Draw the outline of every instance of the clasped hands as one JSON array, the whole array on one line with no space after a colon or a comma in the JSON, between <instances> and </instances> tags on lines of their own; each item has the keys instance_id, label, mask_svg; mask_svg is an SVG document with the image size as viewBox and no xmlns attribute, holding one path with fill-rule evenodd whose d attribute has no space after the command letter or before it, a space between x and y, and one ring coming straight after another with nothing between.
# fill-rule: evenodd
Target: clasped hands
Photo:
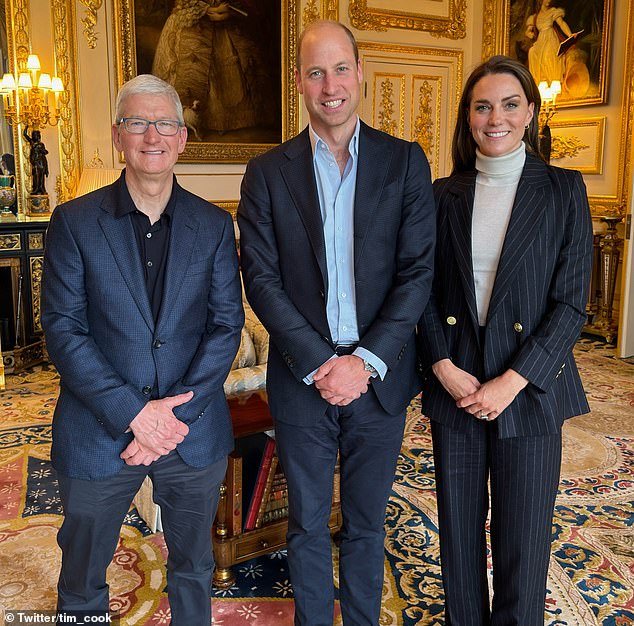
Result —
<instances>
[{"instance_id":1,"label":"clasped hands","mask_svg":"<svg viewBox=\"0 0 634 626\"><path fill-rule=\"evenodd\" d=\"M174 408L191 400L194 394L191 390L187 392L177 395L149 401L130 423L130 431L134 434L134 438L120 456L128 465L149 465L157 459L175 449L178 444L182 442L189 431L188 426L177 418L173 412Z\"/></svg>"},{"instance_id":2,"label":"clasped hands","mask_svg":"<svg viewBox=\"0 0 634 626\"><path fill-rule=\"evenodd\" d=\"M511 403L522 389L528 384L528 380L510 368L499 376L481 384L477 378L453 364L450 359L443 359L432 365L432 371L448 393L456 400L456 405L479 419L491 421L497 418Z\"/></svg>"},{"instance_id":3,"label":"clasped hands","mask_svg":"<svg viewBox=\"0 0 634 626\"><path fill-rule=\"evenodd\" d=\"M370 374L365 368L362 359L355 355L344 355L327 361L319 367L313 378L315 386L324 400L333 405L340 406L345 406L357 399L368 390Z\"/></svg>"}]
</instances>

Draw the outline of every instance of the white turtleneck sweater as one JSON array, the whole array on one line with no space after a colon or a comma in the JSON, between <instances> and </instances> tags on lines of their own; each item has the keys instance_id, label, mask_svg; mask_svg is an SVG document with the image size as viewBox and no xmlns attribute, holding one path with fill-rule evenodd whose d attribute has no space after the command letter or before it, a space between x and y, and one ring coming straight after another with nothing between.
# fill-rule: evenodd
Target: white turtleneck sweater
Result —
<instances>
[{"instance_id":1,"label":"white turtleneck sweater","mask_svg":"<svg viewBox=\"0 0 634 626\"><path fill-rule=\"evenodd\" d=\"M480 326L486 325L488 310L500 258L519 180L523 169L526 157L525 144L521 143L519 147L511 153L498 157L488 157L476 150L476 166L477 172L472 224L472 258L478 317Z\"/></svg>"}]
</instances>

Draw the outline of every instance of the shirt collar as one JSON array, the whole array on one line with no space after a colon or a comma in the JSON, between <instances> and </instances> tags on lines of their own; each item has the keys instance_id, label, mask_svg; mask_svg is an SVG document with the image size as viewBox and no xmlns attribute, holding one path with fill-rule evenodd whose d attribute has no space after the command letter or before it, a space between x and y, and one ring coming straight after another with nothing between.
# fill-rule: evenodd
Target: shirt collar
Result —
<instances>
[{"instance_id":1,"label":"shirt collar","mask_svg":"<svg viewBox=\"0 0 634 626\"><path fill-rule=\"evenodd\" d=\"M138 210L129 192L125 179L125 168L118 180L117 197L117 202L115 210L115 217L119 218L132 213ZM171 220L174 212L179 186L174 174L171 195L165 208L161 216L166 216Z\"/></svg>"},{"instance_id":2,"label":"shirt collar","mask_svg":"<svg viewBox=\"0 0 634 626\"><path fill-rule=\"evenodd\" d=\"M358 143L360 131L360 120L357 115L357 118L354 132L348 145L348 149L351 156L356 159L358 152ZM322 140L309 123L309 134L313 159L315 158L317 149L323 144L328 150L329 148L328 144L323 139Z\"/></svg>"}]
</instances>

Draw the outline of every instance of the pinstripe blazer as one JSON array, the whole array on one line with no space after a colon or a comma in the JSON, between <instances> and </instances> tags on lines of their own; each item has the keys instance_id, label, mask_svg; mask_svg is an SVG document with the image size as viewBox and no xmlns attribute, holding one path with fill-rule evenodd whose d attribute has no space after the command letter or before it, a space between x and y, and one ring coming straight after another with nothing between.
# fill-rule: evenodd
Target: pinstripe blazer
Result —
<instances>
[{"instance_id":1,"label":"pinstripe blazer","mask_svg":"<svg viewBox=\"0 0 634 626\"><path fill-rule=\"evenodd\" d=\"M151 397L171 396L191 390L195 393L191 401L174 409L175 415L189 425L190 432L176 449L185 462L196 467L206 466L226 455L233 447L230 417L222 387L238 347L243 316L233 225L230 215L175 184L176 204L172 218L162 303L158 321L154 322L137 243L130 218L115 215L123 184L123 175L118 182L55 208L48 230L42 286L42 319L48 351L61 376L61 388L53 422L52 461L57 470L70 477L86 479L106 478L119 472L125 463L118 457L133 437L125 433L131 421Z\"/></svg>"},{"instance_id":2,"label":"pinstripe blazer","mask_svg":"<svg viewBox=\"0 0 634 626\"><path fill-rule=\"evenodd\" d=\"M438 210L438 240L433 294L420 324L420 354L425 373L423 388L423 411L433 419L461 431L474 427L473 417L457 407L454 400L442 387L429 368L438 360L447 358L482 381L490 380L511 367L530 382L498 419L500 437L556 433L564 419L590 411L571 350L586 320L585 307L591 267L592 225L584 184L580 173L549 166L529 153L518 186L492 293L484 335L481 340L477 314L471 251L472 213L477 171L462 172L435 182L434 189Z\"/></svg>"},{"instance_id":3,"label":"pinstripe blazer","mask_svg":"<svg viewBox=\"0 0 634 626\"><path fill-rule=\"evenodd\" d=\"M300 135L250 162L243 179L238 217L242 268L248 300L271 336L267 376L267 390L273 416L279 420L306 425L328 406L313 385L306 385L302 379L334 355L327 318L325 297L327 278L324 238L309 135L306 128ZM435 234L435 210L428 161L418 145L390 137L361 123L359 142L359 160L354 207L354 268L356 305L360 344L378 356L389 366L385 379L371 382L384 409L391 414L401 413L421 387L416 365L415 327L431 291Z\"/></svg>"}]
</instances>

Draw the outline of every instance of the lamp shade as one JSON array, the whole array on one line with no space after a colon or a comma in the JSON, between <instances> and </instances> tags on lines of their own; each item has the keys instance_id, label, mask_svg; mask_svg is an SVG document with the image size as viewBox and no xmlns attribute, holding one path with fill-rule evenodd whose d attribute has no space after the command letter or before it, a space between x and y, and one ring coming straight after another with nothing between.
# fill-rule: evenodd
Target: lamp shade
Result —
<instances>
[{"instance_id":1,"label":"lamp shade","mask_svg":"<svg viewBox=\"0 0 634 626\"><path fill-rule=\"evenodd\" d=\"M110 168L97 168L85 167L82 172L76 193L76 197L81 196L112 183L120 177L121 170Z\"/></svg>"},{"instance_id":2,"label":"lamp shade","mask_svg":"<svg viewBox=\"0 0 634 626\"><path fill-rule=\"evenodd\" d=\"M30 70L39 70L41 69L41 65L38 56L35 54L30 54L29 56L28 54L27 65L27 69Z\"/></svg>"}]
</instances>

